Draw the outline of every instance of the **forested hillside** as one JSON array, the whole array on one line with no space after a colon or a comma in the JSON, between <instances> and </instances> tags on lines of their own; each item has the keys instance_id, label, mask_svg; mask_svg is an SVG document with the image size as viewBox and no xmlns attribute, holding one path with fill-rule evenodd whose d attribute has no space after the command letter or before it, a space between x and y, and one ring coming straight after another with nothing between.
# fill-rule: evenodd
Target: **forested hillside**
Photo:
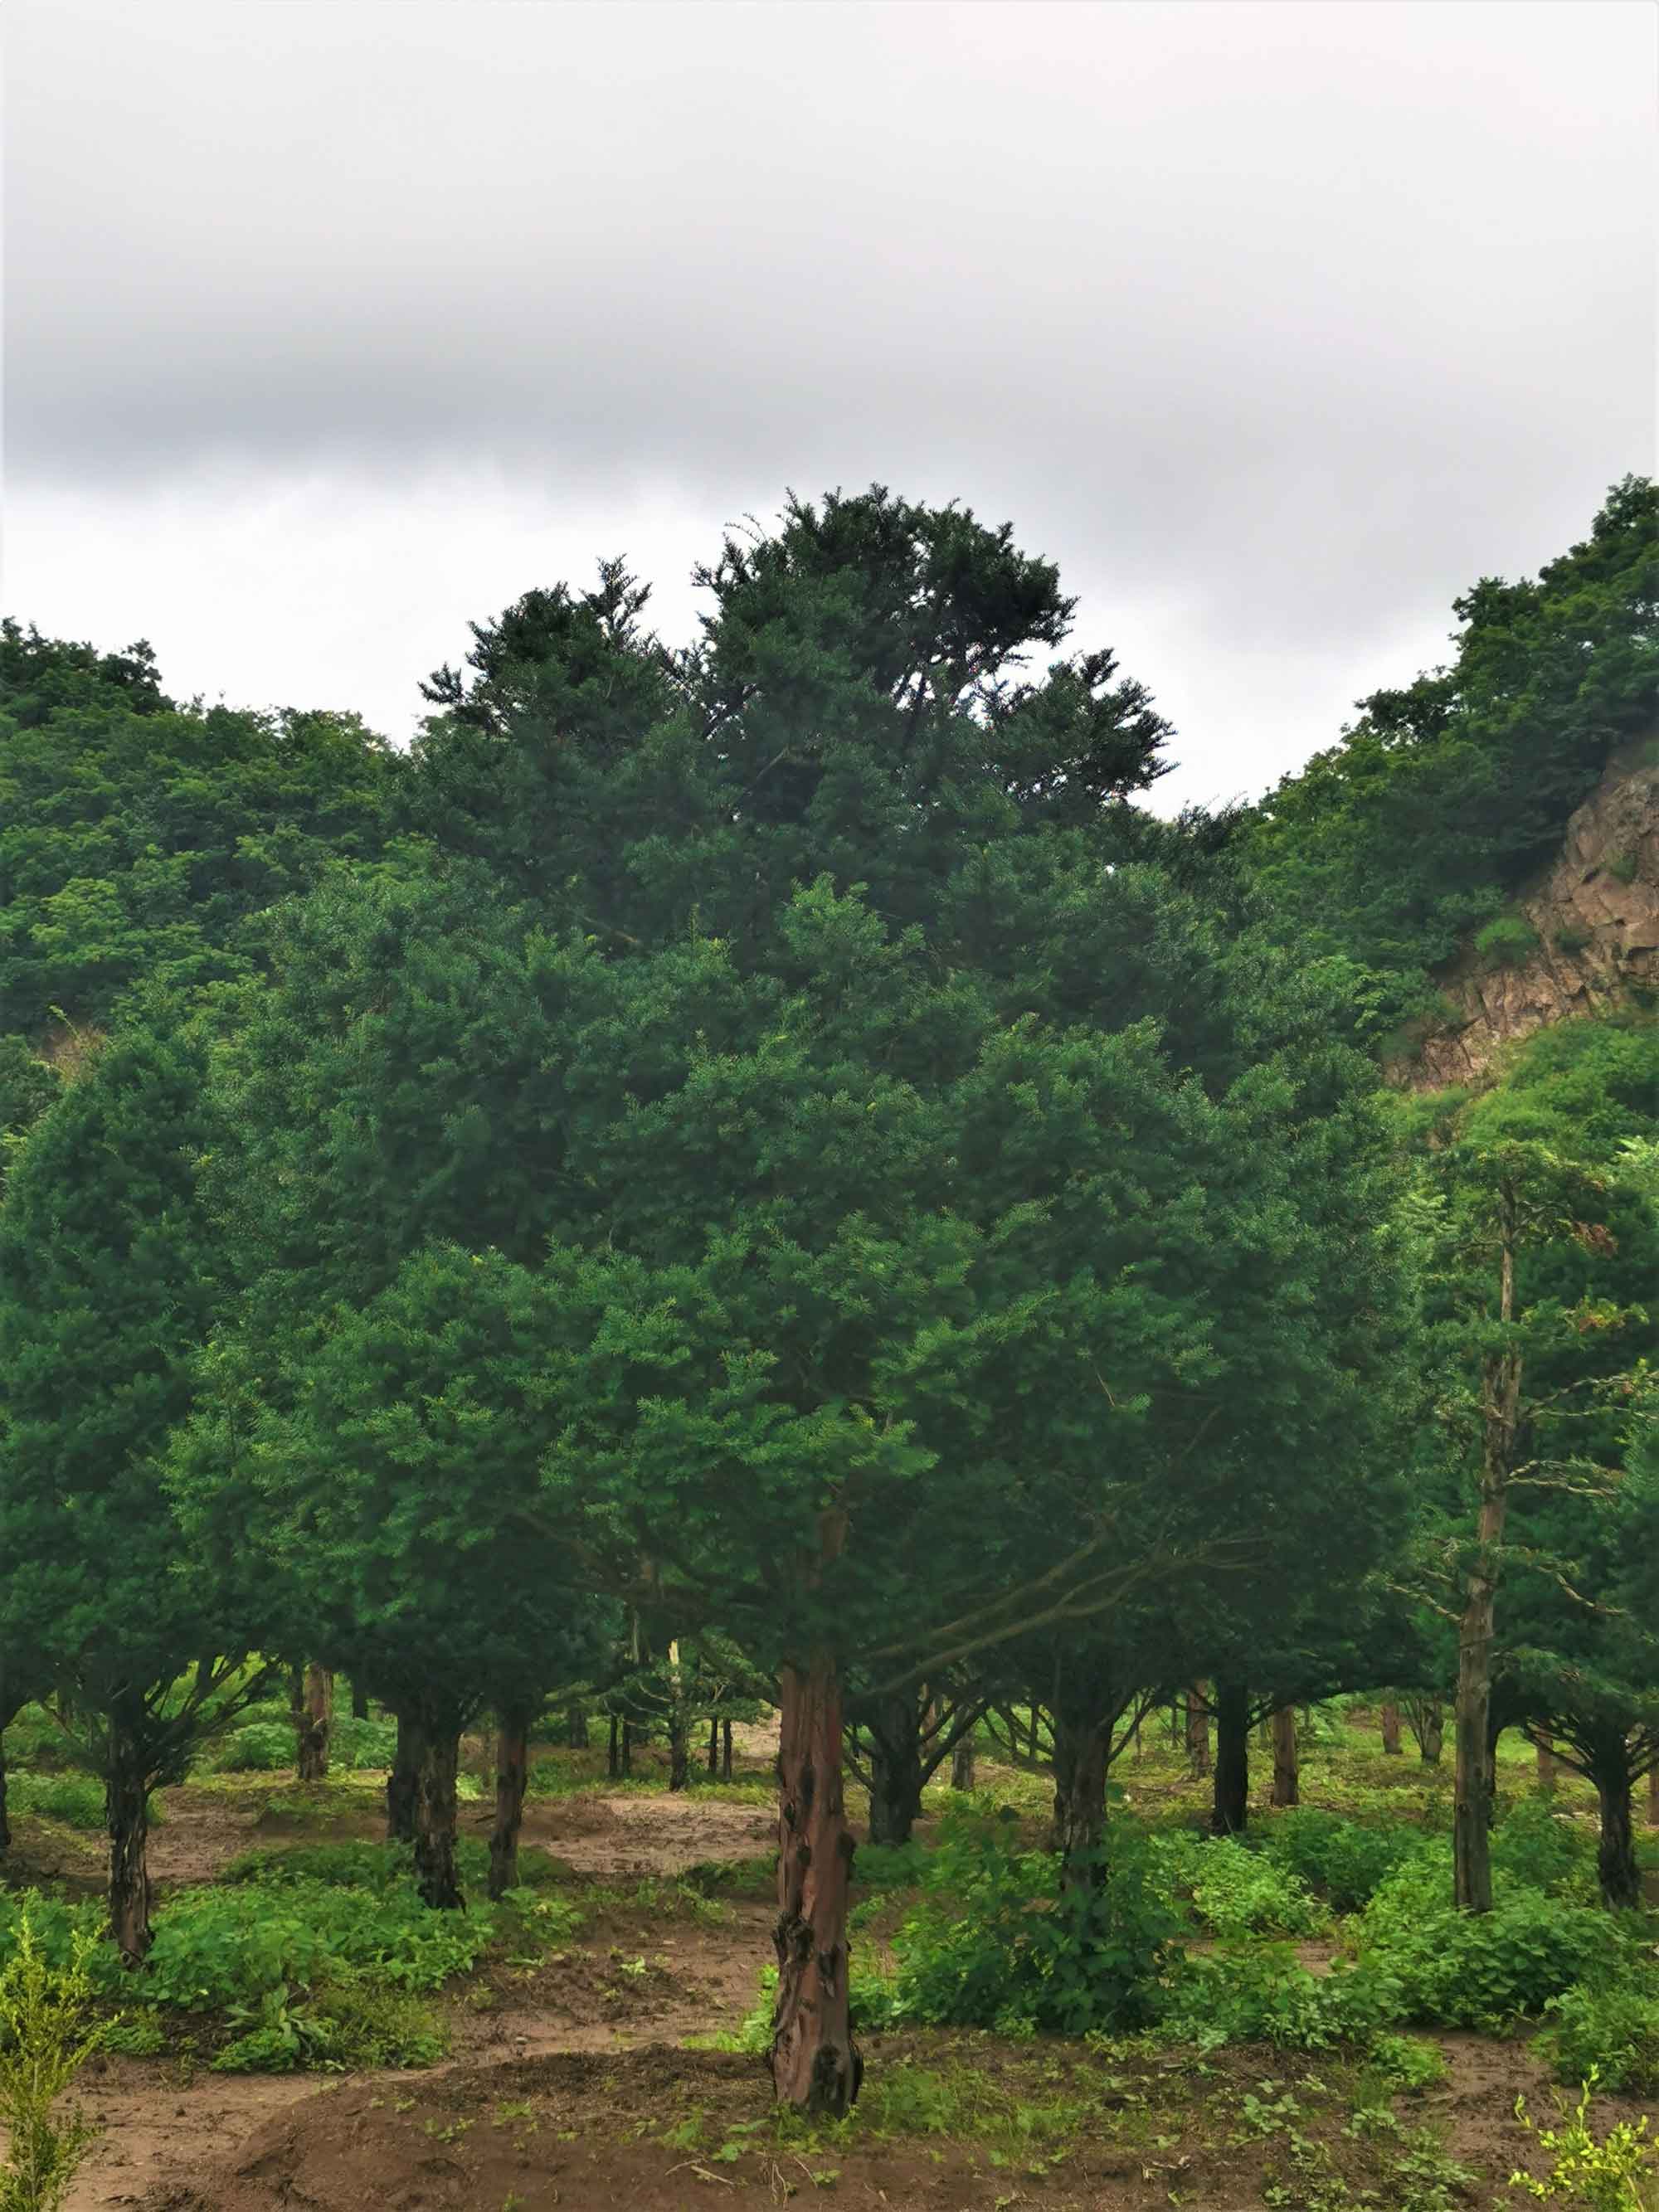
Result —
<instances>
[{"instance_id":1,"label":"forested hillside","mask_svg":"<svg viewBox=\"0 0 1659 2212\"><path fill-rule=\"evenodd\" d=\"M1148 686L1100 645L1068 652L1075 611L1054 568L964 509L833 494L715 553L696 642L670 650L623 563L482 617L406 757L343 712L236 712L169 699L147 647L111 653L5 624L0 672L0 1993L37 1978L137 2061L190 2035L222 2069L429 2063L444 2039L418 1993L526 1960L562 2004L575 1929L623 1906L564 1893L538 1807L658 1757L670 1793L738 1793L776 1758L772 1982L753 2020L709 2024L768 2055L782 2129L846 2128L866 2070L950 2067L952 2033L1065 2038L1063 2065L1348 2068L1363 2150L1290 2128L1252 2186L1262 2203L1444 2208L1508 2177L1403 2136L1395 2105L1449 2063L1404 2032L1544 2030L1525 2062L1631 2098L1659 2091L1649 1819L1658 1820L1659 1501L1652 1307L1658 1283L1659 505L1628 478L1576 545L1534 579L1471 588L1448 666L1364 702L1355 726L1254 810L1162 822L1146 806L1177 741ZM278 1765L294 1770L292 1828L221 1879L157 1891L150 1833ZM1176 2187L1148 2148L1121 2197L1075 2197L1058 2150L1042 2202L1151 2204ZM495 1798L487 1860L464 1829L469 1747L487 1729ZM109 1848L102 1905L62 1834L86 1789ZM1170 1788L1130 1812L1123 1792L1161 1759Z\"/></svg>"}]
</instances>

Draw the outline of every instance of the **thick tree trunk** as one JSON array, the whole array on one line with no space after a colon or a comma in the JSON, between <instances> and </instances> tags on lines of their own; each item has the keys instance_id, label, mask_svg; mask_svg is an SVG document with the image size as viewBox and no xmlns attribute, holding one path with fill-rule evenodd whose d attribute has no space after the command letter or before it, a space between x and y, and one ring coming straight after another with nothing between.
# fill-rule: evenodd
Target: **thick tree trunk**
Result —
<instances>
[{"instance_id":1,"label":"thick tree trunk","mask_svg":"<svg viewBox=\"0 0 1659 2212\"><path fill-rule=\"evenodd\" d=\"M1249 1692L1243 1684L1218 1679L1213 1686L1216 1728L1212 1829L1218 1835L1242 1833L1248 1821L1249 1754Z\"/></svg>"},{"instance_id":2,"label":"thick tree trunk","mask_svg":"<svg viewBox=\"0 0 1659 2212\"><path fill-rule=\"evenodd\" d=\"M509 1889L518 1887L518 1851L527 1775L529 1716L526 1711L504 1711L500 1717L496 1755L495 1820L490 1841L488 1893L491 1899L498 1899Z\"/></svg>"},{"instance_id":3,"label":"thick tree trunk","mask_svg":"<svg viewBox=\"0 0 1659 2212\"><path fill-rule=\"evenodd\" d=\"M1208 1710L1202 1686L1195 1686L1186 1694L1186 1746L1192 1772L1197 1777L1208 1776L1212 1767Z\"/></svg>"},{"instance_id":4,"label":"thick tree trunk","mask_svg":"<svg viewBox=\"0 0 1659 2212\"><path fill-rule=\"evenodd\" d=\"M1385 1701L1381 1705L1379 1717L1382 1751L1386 1755L1397 1756L1401 1754L1401 1716L1399 1705L1393 1701Z\"/></svg>"},{"instance_id":5,"label":"thick tree trunk","mask_svg":"<svg viewBox=\"0 0 1659 2212\"><path fill-rule=\"evenodd\" d=\"M722 1742L721 1762L721 1778L728 1782L732 1779L732 1765L733 1749L732 1722L728 1718L721 1723Z\"/></svg>"},{"instance_id":6,"label":"thick tree trunk","mask_svg":"<svg viewBox=\"0 0 1659 2212\"><path fill-rule=\"evenodd\" d=\"M428 1724L422 1729L422 1752L416 1778L414 1856L416 1887L424 1902L434 1910L459 1910L465 1903L459 1885L455 1860L457 1822L457 1778L459 1748L459 1730L446 1724L434 1728Z\"/></svg>"},{"instance_id":7,"label":"thick tree trunk","mask_svg":"<svg viewBox=\"0 0 1659 2212\"><path fill-rule=\"evenodd\" d=\"M779 1974L770 2061L776 2099L804 2112L838 2117L847 2111L858 2094L863 2064L851 2038L848 2001L848 1893L855 1844L845 1816L842 1769L842 1721L841 1686L833 1661L819 1654L804 1672L787 1666L781 1675L779 1913L774 1933Z\"/></svg>"},{"instance_id":8,"label":"thick tree trunk","mask_svg":"<svg viewBox=\"0 0 1659 2212\"><path fill-rule=\"evenodd\" d=\"M1425 1707L1420 1728L1419 1756L1421 1763L1437 1765L1441 1763L1443 1751L1444 1722L1443 1709L1438 1701L1432 1701Z\"/></svg>"},{"instance_id":9,"label":"thick tree trunk","mask_svg":"<svg viewBox=\"0 0 1659 2212\"><path fill-rule=\"evenodd\" d=\"M910 1841L915 1821L921 1812L923 1785L921 1739L921 1714L914 1698L902 1694L882 1701L871 1721L871 1779L869 1839L872 1844L898 1845Z\"/></svg>"},{"instance_id":10,"label":"thick tree trunk","mask_svg":"<svg viewBox=\"0 0 1659 2212\"><path fill-rule=\"evenodd\" d=\"M400 1712L397 1716L397 1729L393 1761L386 1783L386 1838L389 1843L412 1844L415 1835L417 1778L422 1755L422 1729L413 1718Z\"/></svg>"},{"instance_id":11,"label":"thick tree trunk","mask_svg":"<svg viewBox=\"0 0 1659 2212\"><path fill-rule=\"evenodd\" d=\"M951 1757L951 1786L954 1791L967 1793L975 1790L976 1778L976 1749L974 1729L969 1729L959 1737L953 1748Z\"/></svg>"},{"instance_id":12,"label":"thick tree trunk","mask_svg":"<svg viewBox=\"0 0 1659 2212\"><path fill-rule=\"evenodd\" d=\"M1295 1807L1299 1802L1299 1775L1295 1708L1280 1708L1272 1717L1272 1744L1273 1757L1273 1805L1277 1808Z\"/></svg>"},{"instance_id":13,"label":"thick tree trunk","mask_svg":"<svg viewBox=\"0 0 1659 2212\"><path fill-rule=\"evenodd\" d=\"M1636 1856L1632 1817L1632 1789L1627 1769L1621 1760L1616 1771L1610 1768L1597 1778L1600 1828L1598 1852L1598 1876L1604 1903L1612 1910L1638 1910L1643 1903L1641 1875Z\"/></svg>"},{"instance_id":14,"label":"thick tree trunk","mask_svg":"<svg viewBox=\"0 0 1659 2212\"><path fill-rule=\"evenodd\" d=\"M147 1864L149 1771L140 1738L119 1717L112 1717L108 1741L108 1761L106 1777L106 1811L110 1844L109 1913L112 1935L118 1951L129 1963L141 1960L150 1948L152 1894Z\"/></svg>"},{"instance_id":15,"label":"thick tree trunk","mask_svg":"<svg viewBox=\"0 0 1659 2212\"><path fill-rule=\"evenodd\" d=\"M326 1669L313 1662L295 1674L292 1705L296 1731L296 1774L301 1783L325 1779L328 1771L333 1680Z\"/></svg>"},{"instance_id":16,"label":"thick tree trunk","mask_svg":"<svg viewBox=\"0 0 1659 2212\"><path fill-rule=\"evenodd\" d=\"M1061 1855L1063 1883L1074 1889L1099 1881L1100 1853L1106 1826L1107 1729L1056 1711L1054 1721L1053 1848Z\"/></svg>"}]
</instances>

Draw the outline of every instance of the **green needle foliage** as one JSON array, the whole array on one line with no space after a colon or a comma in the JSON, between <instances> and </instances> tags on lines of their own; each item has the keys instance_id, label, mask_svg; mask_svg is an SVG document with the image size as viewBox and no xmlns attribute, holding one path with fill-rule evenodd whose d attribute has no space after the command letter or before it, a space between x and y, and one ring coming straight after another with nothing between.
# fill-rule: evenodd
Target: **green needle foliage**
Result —
<instances>
[{"instance_id":1,"label":"green needle foliage","mask_svg":"<svg viewBox=\"0 0 1659 2212\"><path fill-rule=\"evenodd\" d=\"M0 2118L9 2138L3 2170L0 2170L0 2212L58 2212L96 2132L77 2111L64 2111L61 2101L83 2063L106 2040L106 2027L93 2014L93 1988L88 1968L90 1939L79 1936L63 1965L47 1961L26 1911L14 1929L11 1953L0 1970Z\"/></svg>"}]
</instances>

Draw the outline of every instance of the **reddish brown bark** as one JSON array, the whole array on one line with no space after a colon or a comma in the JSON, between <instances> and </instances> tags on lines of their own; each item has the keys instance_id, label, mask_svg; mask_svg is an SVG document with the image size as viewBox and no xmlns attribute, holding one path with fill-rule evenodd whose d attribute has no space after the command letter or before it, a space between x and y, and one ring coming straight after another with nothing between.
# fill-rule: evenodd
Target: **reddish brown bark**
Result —
<instances>
[{"instance_id":1,"label":"reddish brown bark","mask_svg":"<svg viewBox=\"0 0 1659 2212\"><path fill-rule=\"evenodd\" d=\"M1299 1802L1299 1777L1295 1709L1283 1707L1272 1715L1272 1744L1273 1757L1273 1777L1271 1802L1277 1808L1295 1807Z\"/></svg>"},{"instance_id":2,"label":"reddish brown bark","mask_svg":"<svg viewBox=\"0 0 1659 2212\"><path fill-rule=\"evenodd\" d=\"M1386 1755L1397 1756L1401 1754L1401 1715L1399 1705L1392 1701L1386 1701L1381 1705L1379 1717L1382 1751Z\"/></svg>"},{"instance_id":3,"label":"reddish brown bark","mask_svg":"<svg viewBox=\"0 0 1659 2212\"><path fill-rule=\"evenodd\" d=\"M848 2110L858 2094L863 2065L851 2038L848 2001L848 1902L854 1844L842 1802L842 1692L833 1661L820 1653L803 1669L786 1666L781 1677L779 1913L775 1929L778 1984L770 2062L776 2098L800 2112L839 2116Z\"/></svg>"}]
</instances>

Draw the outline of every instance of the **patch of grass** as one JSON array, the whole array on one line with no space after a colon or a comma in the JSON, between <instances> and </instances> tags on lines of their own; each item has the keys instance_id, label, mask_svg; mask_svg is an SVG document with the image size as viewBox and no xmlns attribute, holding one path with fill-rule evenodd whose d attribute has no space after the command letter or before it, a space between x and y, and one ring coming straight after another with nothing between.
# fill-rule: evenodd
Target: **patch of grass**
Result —
<instances>
[{"instance_id":1,"label":"patch of grass","mask_svg":"<svg viewBox=\"0 0 1659 2212\"><path fill-rule=\"evenodd\" d=\"M688 1880L680 1878L647 1876L629 1886L592 1883L580 1892L580 1905L583 1913L641 1913L652 1918L689 1919L706 1926L723 1925L732 1920L731 1908Z\"/></svg>"},{"instance_id":2,"label":"patch of grass","mask_svg":"<svg viewBox=\"0 0 1659 2212\"><path fill-rule=\"evenodd\" d=\"M52 1819L82 1832L97 1832L105 1827L105 1800L102 1784L88 1774L78 1772L41 1773L15 1771L9 1775L7 1795L10 1812ZM152 1801L151 1819L155 1820L158 1810Z\"/></svg>"}]
</instances>

